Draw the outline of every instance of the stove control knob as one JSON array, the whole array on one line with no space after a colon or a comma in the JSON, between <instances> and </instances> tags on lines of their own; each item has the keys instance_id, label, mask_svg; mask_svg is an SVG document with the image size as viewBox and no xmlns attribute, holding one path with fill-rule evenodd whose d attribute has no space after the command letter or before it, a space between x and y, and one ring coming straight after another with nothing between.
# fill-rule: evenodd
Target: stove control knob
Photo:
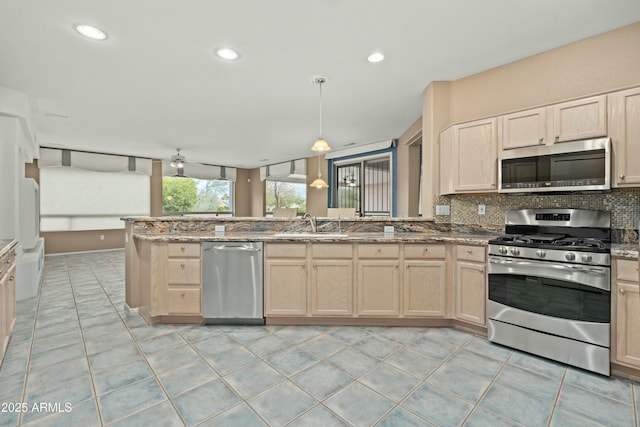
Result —
<instances>
[{"instance_id":1,"label":"stove control knob","mask_svg":"<svg viewBox=\"0 0 640 427\"><path fill-rule=\"evenodd\" d=\"M545 251L540 249L536 251L536 255L541 258L544 258L546 256L546 252Z\"/></svg>"},{"instance_id":2,"label":"stove control knob","mask_svg":"<svg viewBox=\"0 0 640 427\"><path fill-rule=\"evenodd\" d=\"M499 247L498 252L503 255L506 255L507 253L508 252L506 247L502 246L503 247Z\"/></svg>"},{"instance_id":3,"label":"stove control knob","mask_svg":"<svg viewBox=\"0 0 640 427\"><path fill-rule=\"evenodd\" d=\"M582 255L581 260L586 263L591 262L593 258L592 259L592 255Z\"/></svg>"},{"instance_id":4,"label":"stove control knob","mask_svg":"<svg viewBox=\"0 0 640 427\"><path fill-rule=\"evenodd\" d=\"M516 256L520 254L519 249L517 248L511 248L510 251L512 255Z\"/></svg>"},{"instance_id":5,"label":"stove control knob","mask_svg":"<svg viewBox=\"0 0 640 427\"><path fill-rule=\"evenodd\" d=\"M576 256L575 253L571 252L569 252L565 254L565 259L569 261L571 261L575 260Z\"/></svg>"}]
</instances>

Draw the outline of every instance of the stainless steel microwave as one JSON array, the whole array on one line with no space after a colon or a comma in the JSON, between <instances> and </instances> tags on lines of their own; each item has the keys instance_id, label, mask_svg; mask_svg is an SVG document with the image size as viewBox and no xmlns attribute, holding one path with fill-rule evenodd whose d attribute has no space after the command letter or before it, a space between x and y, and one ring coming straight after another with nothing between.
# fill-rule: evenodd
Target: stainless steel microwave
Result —
<instances>
[{"instance_id":1,"label":"stainless steel microwave","mask_svg":"<svg viewBox=\"0 0 640 427\"><path fill-rule=\"evenodd\" d=\"M597 139L558 143L551 145L528 147L502 151L498 171L499 192L507 193L514 192L542 192L565 191L610 190L611 146L610 138L601 138Z\"/></svg>"}]
</instances>

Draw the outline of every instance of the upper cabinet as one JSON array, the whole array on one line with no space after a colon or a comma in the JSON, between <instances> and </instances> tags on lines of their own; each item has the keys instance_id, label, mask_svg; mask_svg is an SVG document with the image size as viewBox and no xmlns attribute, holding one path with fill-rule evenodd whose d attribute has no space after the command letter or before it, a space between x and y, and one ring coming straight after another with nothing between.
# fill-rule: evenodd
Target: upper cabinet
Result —
<instances>
[{"instance_id":1,"label":"upper cabinet","mask_svg":"<svg viewBox=\"0 0 640 427\"><path fill-rule=\"evenodd\" d=\"M547 108L543 107L535 109L509 114L501 117L501 146L502 150L533 146L545 144L547 140Z\"/></svg>"},{"instance_id":2,"label":"upper cabinet","mask_svg":"<svg viewBox=\"0 0 640 427\"><path fill-rule=\"evenodd\" d=\"M615 93L608 95L609 107L609 134L612 139L613 159L613 169L612 186L618 187L640 186L640 139L640 87Z\"/></svg>"},{"instance_id":3,"label":"upper cabinet","mask_svg":"<svg viewBox=\"0 0 640 427\"><path fill-rule=\"evenodd\" d=\"M443 133L444 137L441 136L441 190L443 194L450 193L480 192L495 191L497 179L497 118L490 118L461 124L453 126Z\"/></svg>"},{"instance_id":4,"label":"upper cabinet","mask_svg":"<svg viewBox=\"0 0 640 427\"><path fill-rule=\"evenodd\" d=\"M606 95L602 95L553 105L553 119L554 141L558 142L571 141L606 136L607 132Z\"/></svg>"}]
</instances>

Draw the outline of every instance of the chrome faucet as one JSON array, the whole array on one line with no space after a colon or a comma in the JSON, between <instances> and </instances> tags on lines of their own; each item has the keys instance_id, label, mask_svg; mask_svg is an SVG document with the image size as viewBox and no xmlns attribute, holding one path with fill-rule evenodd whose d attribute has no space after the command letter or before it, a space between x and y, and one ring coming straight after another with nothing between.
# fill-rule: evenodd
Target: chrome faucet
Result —
<instances>
[{"instance_id":1,"label":"chrome faucet","mask_svg":"<svg viewBox=\"0 0 640 427\"><path fill-rule=\"evenodd\" d=\"M303 217L303 220L309 220L312 232L315 233L317 232L317 225L316 218L311 215L312 214L306 213L305 214Z\"/></svg>"}]
</instances>

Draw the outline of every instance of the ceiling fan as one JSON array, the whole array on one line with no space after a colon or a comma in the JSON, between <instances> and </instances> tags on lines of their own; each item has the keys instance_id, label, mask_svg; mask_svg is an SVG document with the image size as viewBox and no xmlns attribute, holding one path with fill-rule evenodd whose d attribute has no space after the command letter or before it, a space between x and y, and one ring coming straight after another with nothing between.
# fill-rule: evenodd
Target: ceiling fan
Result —
<instances>
[{"instance_id":1,"label":"ceiling fan","mask_svg":"<svg viewBox=\"0 0 640 427\"><path fill-rule=\"evenodd\" d=\"M179 153L181 149L177 148L177 150L176 148L177 154L171 156L171 164L170 162L171 167L177 168L180 169L184 169L184 164L186 161L186 157L183 155Z\"/></svg>"}]
</instances>

